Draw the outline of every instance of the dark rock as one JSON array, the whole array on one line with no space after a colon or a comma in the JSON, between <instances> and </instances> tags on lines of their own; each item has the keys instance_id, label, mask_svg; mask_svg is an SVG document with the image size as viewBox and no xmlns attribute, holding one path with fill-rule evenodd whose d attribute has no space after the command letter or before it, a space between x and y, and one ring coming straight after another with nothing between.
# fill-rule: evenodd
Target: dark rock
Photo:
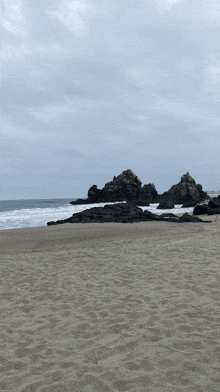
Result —
<instances>
[{"instance_id":1,"label":"dark rock","mask_svg":"<svg viewBox=\"0 0 220 392\"><path fill-rule=\"evenodd\" d=\"M151 212L146 210L143 212L142 219L140 220L145 221L159 221L163 220L160 215L154 214Z\"/></svg>"},{"instance_id":2,"label":"dark rock","mask_svg":"<svg viewBox=\"0 0 220 392\"><path fill-rule=\"evenodd\" d=\"M150 183L149 184L145 184L142 188L138 198L138 205L142 206L146 206L150 204L148 203L154 203L158 202L159 198L159 196L154 184Z\"/></svg>"},{"instance_id":3,"label":"dark rock","mask_svg":"<svg viewBox=\"0 0 220 392\"><path fill-rule=\"evenodd\" d=\"M137 200L141 191L142 187L142 184L139 178L129 169L128 169L118 176L113 178L113 181L107 183L102 190L102 194L105 200L108 201L126 201Z\"/></svg>"},{"instance_id":4,"label":"dark rock","mask_svg":"<svg viewBox=\"0 0 220 392\"><path fill-rule=\"evenodd\" d=\"M143 213L142 209L131 203L119 203L112 205L106 205L103 207L94 207L90 209L85 210L81 212L73 214L70 218L66 219L61 222L57 221L58 222L48 222L48 225L59 223L86 223L97 222L101 223L106 222L132 222L141 221Z\"/></svg>"},{"instance_id":5,"label":"dark rock","mask_svg":"<svg viewBox=\"0 0 220 392\"><path fill-rule=\"evenodd\" d=\"M160 197L161 201L169 201L173 203L174 204L183 204L187 202L194 202L199 203L209 198L208 194L202 190L202 187L199 183L197 186L195 180L191 177L189 173L187 172L186 174L181 177L181 181L177 184L172 186L167 192L163 193Z\"/></svg>"},{"instance_id":6,"label":"dark rock","mask_svg":"<svg viewBox=\"0 0 220 392\"><path fill-rule=\"evenodd\" d=\"M212 198L208 203L208 206L211 208L220 208L220 198L218 197L214 197L216 198Z\"/></svg>"},{"instance_id":7,"label":"dark rock","mask_svg":"<svg viewBox=\"0 0 220 392\"><path fill-rule=\"evenodd\" d=\"M105 184L104 188L100 189L97 188L97 185L93 185L88 191L88 195L87 199L78 199L69 203L73 205L98 203L102 202L131 201L135 203L136 205L147 206L151 203L158 201L158 194L154 185L155 184L147 184L142 187L142 183L138 177L129 169L124 171L118 176L113 178L113 180Z\"/></svg>"},{"instance_id":8,"label":"dark rock","mask_svg":"<svg viewBox=\"0 0 220 392\"><path fill-rule=\"evenodd\" d=\"M132 203L117 203L119 204L107 205L103 207L94 207L72 215L72 217L63 220L53 221L47 223L48 226L53 225L67 223L92 223L117 222L126 223L150 221L159 221L178 222L180 218L175 216L164 217L160 215L154 214L146 210L144 211ZM190 216L190 222L192 219ZM188 221L186 218L184 221Z\"/></svg>"},{"instance_id":9,"label":"dark rock","mask_svg":"<svg viewBox=\"0 0 220 392\"><path fill-rule=\"evenodd\" d=\"M105 184L104 188L98 190L97 185L93 185L88 191L88 195L87 199L79 199L70 203L74 205L83 204L88 204L104 202L131 201L137 205L142 206L148 206L149 203L168 202L173 205L178 204L190 203L197 204L209 198L208 194L202 190L202 186L200 184L196 185L195 180L187 173L181 177L181 181L177 184L172 186L169 190L161 195L158 194L154 184L145 184L142 188L142 184L139 178L129 168L116 177L111 181ZM191 204L190 206L195 206Z\"/></svg>"},{"instance_id":10,"label":"dark rock","mask_svg":"<svg viewBox=\"0 0 220 392\"><path fill-rule=\"evenodd\" d=\"M196 206L193 211L193 215L197 215L208 214L208 211L211 210L208 206L207 204L200 204L196 205Z\"/></svg>"},{"instance_id":11,"label":"dark rock","mask_svg":"<svg viewBox=\"0 0 220 392\"><path fill-rule=\"evenodd\" d=\"M175 206L171 201L165 200L161 202L160 203L157 208L158 209L173 209Z\"/></svg>"},{"instance_id":12,"label":"dark rock","mask_svg":"<svg viewBox=\"0 0 220 392\"><path fill-rule=\"evenodd\" d=\"M179 223L184 222L204 222L203 220L193 215L188 215L190 214L186 213L184 214L180 217L179 217L178 221Z\"/></svg>"},{"instance_id":13,"label":"dark rock","mask_svg":"<svg viewBox=\"0 0 220 392\"><path fill-rule=\"evenodd\" d=\"M193 215L198 215L205 214L209 215L220 214L220 205L218 208L218 203L214 201L212 203L210 200L208 204L204 204L198 205L194 208L193 213Z\"/></svg>"}]
</instances>

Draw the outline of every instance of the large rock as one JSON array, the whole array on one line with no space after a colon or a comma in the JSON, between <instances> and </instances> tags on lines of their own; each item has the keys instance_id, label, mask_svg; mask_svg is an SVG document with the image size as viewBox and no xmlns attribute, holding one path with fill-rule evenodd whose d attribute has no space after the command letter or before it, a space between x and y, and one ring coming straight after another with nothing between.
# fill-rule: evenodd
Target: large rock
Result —
<instances>
[{"instance_id":1,"label":"large rock","mask_svg":"<svg viewBox=\"0 0 220 392\"><path fill-rule=\"evenodd\" d=\"M113 180L105 184L104 188L98 189L96 185L93 185L88 191L88 199L79 199L70 203L74 205L97 203L102 202L131 201L138 205L146 206L153 202L157 202L158 194L155 188L154 184L149 184L142 187L142 183L138 177L129 168L116 177L114 176Z\"/></svg>"},{"instance_id":2,"label":"large rock","mask_svg":"<svg viewBox=\"0 0 220 392\"><path fill-rule=\"evenodd\" d=\"M195 203L199 203L209 198L208 194L202 190L202 186L200 184L196 184L195 180L191 177L189 173L187 172L186 174L181 177L181 181L177 184L172 186L169 190L161 195L160 198L163 201L169 201L173 203L174 204L183 204L191 202Z\"/></svg>"},{"instance_id":3,"label":"large rock","mask_svg":"<svg viewBox=\"0 0 220 392\"><path fill-rule=\"evenodd\" d=\"M142 183L138 177L129 169L124 171L118 176L113 178L113 181L107 183L102 190L102 195L105 201L126 201L137 200L141 192L142 187Z\"/></svg>"},{"instance_id":4,"label":"large rock","mask_svg":"<svg viewBox=\"0 0 220 392\"><path fill-rule=\"evenodd\" d=\"M116 177L111 181L105 184L104 188L98 190L97 185L93 185L88 191L88 195L87 199L81 199L71 202L72 205L85 204L98 203L102 202L131 201L137 205L142 206L148 206L149 203L168 202L173 205L177 204L192 203L197 204L209 198L206 192L203 191L201 185L196 183L194 179L187 173L181 177L181 181L177 184L172 186L169 190L161 195L158 195L155 185L151 183L143 186L139 178L129 168Z\"/></svg>"},{"instance_id":5,"label":"large rock","mask_svg":"<svg viewBox=\"0 0 220 392\"><path fill-rule=\"evenodd\" d=\"M200 204L195 207L193 211L193 215L200 215L205 214L209 215L220 214L220 196L213 198L207 203L209 204Z\"/></svg>"},{"instance_id":6,"label":"large rock","mask_svg":"<svg viewBox=\"0 0 220 392\"><path fill-rule=\"evenodd\" d=\"M151 212L146 210L144 211L132 203L119 203L111 205L106 205L103 207L94 207L72 215L72 217L63 220L53 221L47 223L48 226L66 223L96 223L113 222L130 223L134 222L157 221L175 222L202 221L197 218L196 219L185 217L186 218L181 220L176 216L163 216L151 213Z\"/></svg>"},{"instance_id":7,"label":"large rock","mask_svg":"<svg viewBox=\"0 0 220 392\"><path fill-rule=\"evenodd\" d=\"M92 223L96 222L100 223L107 222L123 222L121 223L130 222L137 222L142 220L143 214L143 210L135 205L131 203L119 203L111 205L106 205L103 207L94 207L90 209L85 210L81 212L73 214L70 218L61 221L53 222L48 222L48 226L49 225L64 223ZM150 214L150 218L145 220L153 220L154 214Z\"/></svg>"}]
</instances>

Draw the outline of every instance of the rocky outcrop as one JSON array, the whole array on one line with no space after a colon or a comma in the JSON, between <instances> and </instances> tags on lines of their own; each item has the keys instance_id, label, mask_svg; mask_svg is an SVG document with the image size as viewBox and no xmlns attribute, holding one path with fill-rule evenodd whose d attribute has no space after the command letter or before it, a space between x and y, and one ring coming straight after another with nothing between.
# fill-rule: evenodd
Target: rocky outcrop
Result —
<instances>
[{"instance_id":1,"label":"rocky outcrop","mask_svg":"<svg viewBox=\"0 0 220 392\"><path fill-rule=\"evenodd\" d=\"M106 201L125 201L137 200L141 192L142 187L142 183L138 177L129 169L128 169L118 176L113 178L113 181L107 183L102 190L103 199Z\"/></svg>"},{"instance_id":2,"label":"rocky outcrop","mask_svg":"<svg viewBox=\"0 0 220 392\"><path fill-rule=\"evenodd\" d=\"M115 222L128 223L150 221L157 221L180 222L202 222L202 220L198 218L191 216L190 215L188 219L188 215L181 219L174 215L165 214L164 216L154 214L146 210L144 211L132 203L120 203L111 205L106 205L103 207L94 207L72 215L72 217L63 220L53 221L47 223L48 226L66 223L94 223Z\"/></svg>"},{"instance_id":3,"label":"rocky outcrop","mask_svg":"<svg viewBox=\"0 0 220 392\"><path fill-rule=\"evenodd\" d=\"M219 196L211 199L208 203L209 204L200 204L195 207L193 211L193 215L200 215L205 214L209 215L220 214L220 194Z\"/></svg>"},{"instance_id":4,"label":"rocky outcrop","mask_svg":"<svg viewBox=\"0 0 220 392\"><path fill-rule=\"evenodd\" d=\"M181 204L185 204L184 207L193 206L209 198L208 194L202 190L202 186L200 184L196 184L195 180L187 173L181 177L181 181L177 184L172 186L169 190L161 195L158 194L154 184L150 183L143 186L139 178L129 168L116 177L111 181L105 184L104 188L98 190L97 185L90 186L87 199L78 199L69 203L74 205L83 204L90 204L94 203L123 201L132 202L140 206L147 206L151 203L169 203L169 205Z\"/></svg>"},{"instance_id":5,"label":"rocky outcrop","mask_svg":"<svg viewBox=\"0 0 220 392\"><path fill-rule=\"evenodd\" d=\"M156 202L158 198L158 194L154 185L155 184L149 184L142 187L142 183L138 177L129 169L124 171L118 176L113 178L113 180L105 184L104 189L98 189L96 185L93 185L88 191L88 199L79 199L70 203L74 205L83 204L99 203L102 202L131 201L138 205L146 206L152 202Z\"/></svg>"},{"instance_id":6,"label":"rocky outcrop","mask_svg":"<svg viewBox=\"0 0 220 392\"><path fill-rule=\"evenodd\" d=\"M191 177L189 173L187 172L186 174L181 177L181 181L177 184L172 186L167 192L163 193L160 197L161 201L168 201L173 203L174 204L194 203L199 203L209 198L208 194L202 190L202 186L200 184L196 184L195 180Z\"/></svg>"}]
</instances>

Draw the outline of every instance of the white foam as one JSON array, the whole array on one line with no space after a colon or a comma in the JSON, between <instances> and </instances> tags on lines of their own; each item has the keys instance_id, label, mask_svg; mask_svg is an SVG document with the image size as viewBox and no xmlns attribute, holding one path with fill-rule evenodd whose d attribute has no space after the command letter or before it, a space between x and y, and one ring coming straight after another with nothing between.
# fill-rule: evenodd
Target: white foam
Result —
<instances>
[{"instance_id":1,"label":"white foam","mask_svg":"<svg viewBox=\"0 0 220 392\"><path fill-rule=\"evenodd\" d=\"M85 210L89 208L96 207L102 207L107 204L116 204L114 203L96 203L98 204L76 205L76 206L69 204L56 208L43 208L21 209L17 210L7 211L0 212L0 230L22 228L29 227L33 227L46 226L48 221L55 221L64 219L68 218L74 214Z\"/></svg>"}]
</instances>

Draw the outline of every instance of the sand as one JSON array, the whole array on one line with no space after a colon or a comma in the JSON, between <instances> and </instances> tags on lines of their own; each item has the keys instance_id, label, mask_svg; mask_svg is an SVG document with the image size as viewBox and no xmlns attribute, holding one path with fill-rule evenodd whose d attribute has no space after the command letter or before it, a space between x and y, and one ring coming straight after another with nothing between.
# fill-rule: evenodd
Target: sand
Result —
<instances>
[{"instance_id":1,"label":"sand","mask_svg":"<svg viewBox=\"0 0 220 392\"><path fill-rule=\"evenodd\" d=\"M0 231L1 248L0 279L0 391L21 392L120 392L124 391L135 392L199 392L220 391L220 216L211 216L213 223L186 223L146 222L130 224L69 224L54 226Z\"/></svg>"}]
</instances>

